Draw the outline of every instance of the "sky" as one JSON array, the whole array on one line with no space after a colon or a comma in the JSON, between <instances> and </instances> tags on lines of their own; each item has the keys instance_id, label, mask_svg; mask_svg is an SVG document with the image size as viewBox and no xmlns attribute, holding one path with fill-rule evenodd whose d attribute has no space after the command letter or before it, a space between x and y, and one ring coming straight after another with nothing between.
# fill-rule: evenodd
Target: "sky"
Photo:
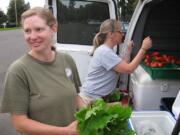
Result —
<instances>
[{"instance_id":1,"label":"sky","mask_svg":"<svg viewBox=\"0 0 180 135\"><path fill-rule=\"evenodd\" d=\"M40 6L44 6L45 0L25 0L25 3L29 2L31 7ZM4 11L6 14L7 10L10 0L0 0L0 9Z\"/></svg>"}]
</instances>

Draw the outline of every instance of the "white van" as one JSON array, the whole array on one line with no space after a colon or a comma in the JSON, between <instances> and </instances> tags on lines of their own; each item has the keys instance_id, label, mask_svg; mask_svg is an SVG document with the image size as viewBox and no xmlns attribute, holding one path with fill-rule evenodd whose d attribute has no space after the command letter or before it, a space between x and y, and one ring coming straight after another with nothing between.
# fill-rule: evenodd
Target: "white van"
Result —
<instances>
[{"instance_id":1,"label":"white van","mask_svg":"<svg viewBox=\"0 0 180 135\"><path fill-rule=\"evenodd\" d=\"M109 18L119 19L119 8L116 0L88 0L84 1L80 0L46 0L46 4L53 12L57 19L59 23L59 29L57 33L56 44L57 49L69 53L73 57L77 65L82 83L86 75L89 62L91 58L89 55L91 51L92 45L92 41L94 36L97 32L102 21ZM115 50L122 54L124 53L127 46L127 43L131 40L133 40L135 45L131 57L131 59L136 55L140 47L143 38L149 35L153 41L153 45L149 52L156 51L166 53L171 53L175 55L178 59L180 55L180 15L179 0L139 0L129 25L128 31L127 31L124 44L120 45L120 49L116 48ZM178 65L174 68L168 68L167 70L163 68L159 68L154 74L160 73L164 74L155 78L141 65L130 75L124 74L120 75L119 85L121 89L128 89L131 94L132 98L132 102L135 110L160 110L161 103L161 99L165 97L175 97L180 89L180 66Z\"/></svg>"}]
</instances>

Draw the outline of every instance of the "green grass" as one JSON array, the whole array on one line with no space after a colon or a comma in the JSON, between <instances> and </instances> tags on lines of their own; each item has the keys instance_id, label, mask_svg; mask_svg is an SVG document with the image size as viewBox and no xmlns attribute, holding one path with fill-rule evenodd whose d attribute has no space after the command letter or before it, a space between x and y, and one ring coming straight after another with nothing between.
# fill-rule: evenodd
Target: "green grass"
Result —
<instances>
[{"instance_id":1,"label":"green grass","mask_svg":"<svg viewBox=\"0 0 180 135\"><path fill-rule=\"evenodd\" d=\"M15 27L11 28L0 28L0 31L12 30L21 29L21 27Z\"/></svg>"}]
</instances>

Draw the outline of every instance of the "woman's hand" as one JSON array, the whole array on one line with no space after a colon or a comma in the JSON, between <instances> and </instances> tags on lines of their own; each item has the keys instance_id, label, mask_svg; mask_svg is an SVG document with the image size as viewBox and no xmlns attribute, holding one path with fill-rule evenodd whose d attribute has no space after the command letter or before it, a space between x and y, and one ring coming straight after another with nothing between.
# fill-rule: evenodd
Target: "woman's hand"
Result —
<instances>
[{"instance_id":1,"label":"woman's hand","mask_svg":"<svg viewBox=\"0 0 180 135\"><path fill-rule=\"evenodd\" d=\"M142 47L141 48L145 50L143 51L146 51L150 48L152 47L152 41L150 37L149 36L145 38L142 43Z\"/></svg>"},{"instance_id":2,"label":"woman's hand","mask_svg":"<svg viewBox=\"0 0 180 135\"><path fill-rule=\"evenodd\" d=\"M65 127L54 126L46 124L30 119L25 115L18 115L15 113L13 113L12 116L12 121L14 126L18 132L27 134L36 135L78 135L77 126L77 122L75 121L73 122L69 125Z\"/></svg>"},{"instance_id":3,"label":"woman's hand","mask_svg":"<svg viewBox=\"0 0 180 135\"><path fill-rule=\"evenodd\" d=\"M68 124L68 128L67 126L69 132L68 135L78 135L77 126L77 121L72 122L69 126Z\"/></svg>"}]
</instances>

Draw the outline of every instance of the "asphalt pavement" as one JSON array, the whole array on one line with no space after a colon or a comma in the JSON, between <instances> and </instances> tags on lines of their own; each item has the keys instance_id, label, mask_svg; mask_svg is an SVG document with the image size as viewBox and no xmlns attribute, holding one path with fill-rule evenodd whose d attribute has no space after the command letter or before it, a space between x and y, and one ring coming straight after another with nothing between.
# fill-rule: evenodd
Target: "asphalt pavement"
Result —
<instances>
[{"instance_id":1,"label":"asphalt pavement","mask_svg":"<svg viewBox=\"0 0 180 135\"><path fill-rule=\"evenodd\" d=\"M25 53L27 52L27 47L26 43L24 39L23 33L21 29L17 29L19 30L12 30L4 31L0 31L0 102L2 101L3 93L4 93L3 86L4 79L7 69L12 62L20 57ZM10 116L9 114L1 114L0 112L0 135L19 135L15 130L12 125L11 121Z\"/></svg>"}]
</instances>

